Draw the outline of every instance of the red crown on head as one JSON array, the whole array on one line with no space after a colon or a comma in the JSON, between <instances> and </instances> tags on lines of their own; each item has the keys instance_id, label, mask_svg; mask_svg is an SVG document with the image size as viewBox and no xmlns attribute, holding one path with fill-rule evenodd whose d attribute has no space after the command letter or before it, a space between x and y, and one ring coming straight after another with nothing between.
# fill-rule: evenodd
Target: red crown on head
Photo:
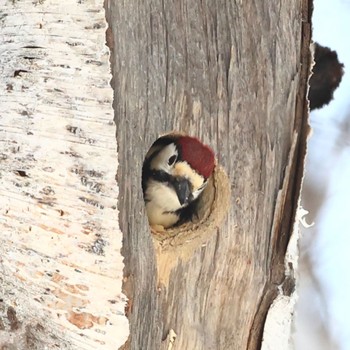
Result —
<instances>
[{"instance_id":1,"label":"red crown on head","mask_svg":"<svg viewBox=\"0 0 350 350\"><path fill-rule=\"evenodd\" d=\"M214 153L209 147L205 145L198 139L194 137L186 136L182 136L176 141L181 148L182 160L186 161L195 171L201 175L206 179L209 178L213 171L215 166L215 158Z\"/></svg>"}]
</instances>

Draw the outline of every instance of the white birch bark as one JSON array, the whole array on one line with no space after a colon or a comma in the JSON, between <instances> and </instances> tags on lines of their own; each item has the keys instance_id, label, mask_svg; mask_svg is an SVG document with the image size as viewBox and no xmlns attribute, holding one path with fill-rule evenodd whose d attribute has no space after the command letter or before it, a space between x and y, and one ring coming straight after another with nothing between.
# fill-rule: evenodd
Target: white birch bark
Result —
<instances>
[{"instance_id":1,"label":"white birch bark","mask_svg":"<svg viewBox=\"0 0 350 350\"><path fill-rule=\"evenodd\" d=\"M116 142L112 108L113 92L110 84L109 50L105 44L106 21L102 1L90 0L66 0L10 1L0 0L0 185L0 348L15 349L116 349L125 342L128 332L128 323L124 314L125 298L121 292L123 262L120 252L122 236L118 224L117 199L118 192L115 177L117 166Z\"/></svg>"}]
</instances>

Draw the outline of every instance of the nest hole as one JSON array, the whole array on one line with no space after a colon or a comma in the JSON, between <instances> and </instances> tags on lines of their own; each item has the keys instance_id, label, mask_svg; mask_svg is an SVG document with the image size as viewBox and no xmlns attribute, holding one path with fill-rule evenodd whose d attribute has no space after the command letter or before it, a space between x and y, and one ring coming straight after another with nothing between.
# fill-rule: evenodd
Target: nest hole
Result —
<instances>
[{"instance_id":1,"label":"nest hole","mask_svg":"<svg viewBox=\"0 0 350 350\"><path fill-rule=\"evenodd\" d=\"M196 210L191 220L185 222L180 225L176 225L166 229L158 230L152 226L152 236L156 245L163 251L173 247L177 247L185 245L198 246L202 244L207 240L209 235L215 233L217 228L221 225L229 209L230 199L230 183L227 175L223 168L216 161L216 165L212 174L208 180L208 183L199 198ZM180 135L177 133L171 133L163 136Z\"/></svg>"}]
</instances>

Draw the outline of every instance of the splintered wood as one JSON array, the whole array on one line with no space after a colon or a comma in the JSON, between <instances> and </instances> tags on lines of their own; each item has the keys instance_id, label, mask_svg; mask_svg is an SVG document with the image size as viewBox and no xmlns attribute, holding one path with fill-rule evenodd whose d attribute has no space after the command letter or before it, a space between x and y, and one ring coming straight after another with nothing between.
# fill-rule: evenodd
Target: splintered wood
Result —
<instances>
[{"instance_id":1,"label":"splintered wood","mask_svg":"<svg viewBox=\"0 0 350 350\"><path fill-rule=\"evenodd\" d=\"M33 349L116 349L125 342L128 332L128 323L124 315L125 298L121 292L122 275L121 234L118 224L116 173L117 165L115 130L112 105L113 91L110 85L109 51L105 44L106 21L102 1L48 0L44 1L3 1L0 10L1 37L0 42L0 77L1 81L0 102L0 348Z\"/></svg>"}]
</instances>

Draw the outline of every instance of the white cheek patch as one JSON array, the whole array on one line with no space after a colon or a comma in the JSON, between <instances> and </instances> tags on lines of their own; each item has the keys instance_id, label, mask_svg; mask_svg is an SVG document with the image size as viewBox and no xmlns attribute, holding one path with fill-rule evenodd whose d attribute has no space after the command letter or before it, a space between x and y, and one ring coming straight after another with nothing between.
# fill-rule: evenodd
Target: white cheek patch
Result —
<instances>
[{"instance_id":1,"label":"white cheek patch","mask_svg":"<svg viewBox=\"0 0 350 350\"><path fill-rule=\"evenodd\" d=\"M162 170L168 173L169 173L172 166L169 166L168 162L169 158L176 154L177 157L178 153L176 147L173 143L172 143L163 148L154 158L151 162L150 164L150 168L154 170Z\"/></svg>"},{"instance_id":2,"label":"white cheek patch","mask_svg":"<svg viewBox=\"0 0 350 350\"><path fill-rule=\"evenodd\" d=\"M167 228L177 223L179 219L179 214L171 213L181 208L181 206L177 196L174 190L170 188L163 183L152 180L150 180L148 184L147 189L145 194L146 202L146 209L148 217L149 223L152 225L161 225Z\"/></svg>"},{"instance_id":3,"label":"white cheek patch","mask_svg":"<svg viewBox=\"0 0 350 350\"><path fill-rule=\"evenodd\" d=\"M162 211L175 211L181 208L181 204L180 203L177 195L174 189L171 188L165 184L151 179L148 183L147 188L145 194L146 201L152 202L152 205L162 208Z\"/></svg>"},{"instance_id":4,"label":"white cheek patch","mask_svg":"<svg viewBox=\"0 0 350 350\"><path fill-rule=\"evenodd\" d=\"M152 203L148 203L147 205L146 203L146 208L148 219L150 225L160 225L166 228L170 227L177 223L179 219L178 215L174 213L165 213L158 207L153 207Z\"/></svg>"}]
</instances>

